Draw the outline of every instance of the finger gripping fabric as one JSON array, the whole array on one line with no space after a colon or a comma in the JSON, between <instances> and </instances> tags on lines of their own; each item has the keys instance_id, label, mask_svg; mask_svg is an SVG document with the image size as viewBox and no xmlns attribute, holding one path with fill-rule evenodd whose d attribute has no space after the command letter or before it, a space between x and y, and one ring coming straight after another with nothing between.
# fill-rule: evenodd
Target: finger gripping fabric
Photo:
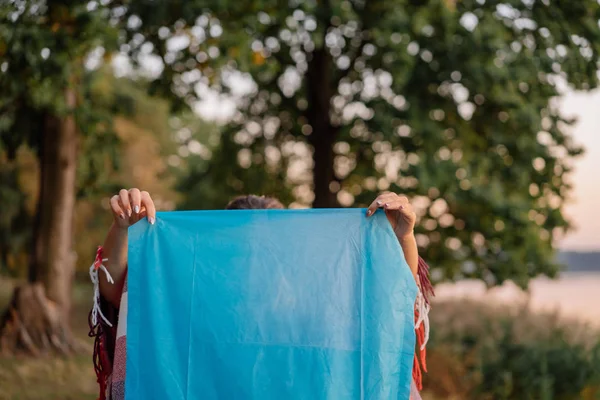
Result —
<instances>
[{"instance_id":1,"label":"finger gripping fabric","mask_svg":"<svg viewBox=\"0 0 600 400\"><path fill-rule=\"evenodd\" d=\"M130 229L129 240L126 399L262 400L303 399L408 399L415 351L414 306L417 288L399 245L383 212L366 219L364 209L341 210L244 210L159 213L156 224L139 223Z\"/></svg>"}]
</instances>

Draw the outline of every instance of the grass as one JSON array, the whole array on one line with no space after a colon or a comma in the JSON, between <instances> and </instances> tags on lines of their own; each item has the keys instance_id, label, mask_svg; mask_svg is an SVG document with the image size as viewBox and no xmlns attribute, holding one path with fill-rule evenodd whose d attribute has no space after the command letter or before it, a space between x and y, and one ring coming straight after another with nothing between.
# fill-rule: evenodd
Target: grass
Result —
<instances>
[{"instance_id":1,"label":"grass","mask_svg":"<svg viewBox=\"0 0 600 400\"><path fill-rule=\"evenodd\" d=\"M90 347L85 353L69 358L50 356L44 356L36 358L17 356L8 356L0 357L0 400L93 400L97 398L98 388L92 362L92 340L87 335L87 316L91 300L91 285L81 284L74 288L74 308L72 325L75 335ZM9 300L14 286L14 282L0 277L0 310L4 310Z\"/></svg>"},{"instance_id":2,"label":"grass","mask_svg":"<svg viewBox=\"0 0 600 400\"><path fill-rule=\"evenodd\" d=\"M39 400L44 399L53 400L93 400L97 398L98 390L94 373L91 367L91 354L86 354L67 359L52 357L45 357L30 359L10 357L0 358L0 400Z\"/></svg>"}]
</instances>

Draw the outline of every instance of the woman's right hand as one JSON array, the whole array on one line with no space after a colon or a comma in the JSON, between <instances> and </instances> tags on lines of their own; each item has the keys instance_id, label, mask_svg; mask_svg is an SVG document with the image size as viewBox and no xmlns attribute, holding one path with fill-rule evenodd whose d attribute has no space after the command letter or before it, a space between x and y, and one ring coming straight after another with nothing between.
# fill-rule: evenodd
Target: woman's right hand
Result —
<instances>
[{"instance_id":1,"label":"woman's right hand","mask_svg":"<svg viewBox=\"0 0 600 400\"><path fill-rule=\"evenodd\" d=\"M110 200L111 209L116 225L122 228L127 228L142 219L146 217L150 224L154 224L156 219L156 212L154 204L148 192L134 188L130 189L121 189L119 194L113 196Z\"/></svg>"}]
</instances>

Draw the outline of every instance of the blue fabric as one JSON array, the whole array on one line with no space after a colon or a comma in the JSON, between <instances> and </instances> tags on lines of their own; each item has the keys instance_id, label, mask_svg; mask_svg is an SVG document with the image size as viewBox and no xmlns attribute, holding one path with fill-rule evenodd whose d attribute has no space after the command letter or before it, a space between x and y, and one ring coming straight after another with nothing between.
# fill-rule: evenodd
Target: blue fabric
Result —
<instances>
[{"instance_id":1,"label":"blue fabric","mask_svg":"<svg viewBox=\"0 0 600 400\"><path fill-rule=\"evenodd\" d=\"M129 241L126 399L270 400L299 399L408 399L415 345L413 309L417 288L396 238L383 212L379 211L372 218L366 218L364 209L309 210L250 210L171 212L158 213L155 226L141 221L130 229Z\"/></svg>"}]
</instances>

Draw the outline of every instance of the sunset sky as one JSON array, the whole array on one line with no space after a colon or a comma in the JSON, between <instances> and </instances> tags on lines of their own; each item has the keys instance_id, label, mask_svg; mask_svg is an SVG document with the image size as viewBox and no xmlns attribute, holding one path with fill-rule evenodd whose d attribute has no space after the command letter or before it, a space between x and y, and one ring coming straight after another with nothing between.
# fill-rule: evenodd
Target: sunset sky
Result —
<instances>
[{"instance_id":1,"label":"sunset sky","mask_svg":"<svg viewBox=\"0 0 600 400\"><path fill-rule=\"evenodd\" d=\"M578 117L579 122L573 129L573 138L586 149L586 153L576 162L573 177L574 188L573 201L567 206L567 214L575 225L576 230L563 239L559 246L563 249L574 250L600 250L600 131L600 90L588 93L578 93L568 92L562 100L562 110L566 115Z\"/></svg>"}]
</instances>

